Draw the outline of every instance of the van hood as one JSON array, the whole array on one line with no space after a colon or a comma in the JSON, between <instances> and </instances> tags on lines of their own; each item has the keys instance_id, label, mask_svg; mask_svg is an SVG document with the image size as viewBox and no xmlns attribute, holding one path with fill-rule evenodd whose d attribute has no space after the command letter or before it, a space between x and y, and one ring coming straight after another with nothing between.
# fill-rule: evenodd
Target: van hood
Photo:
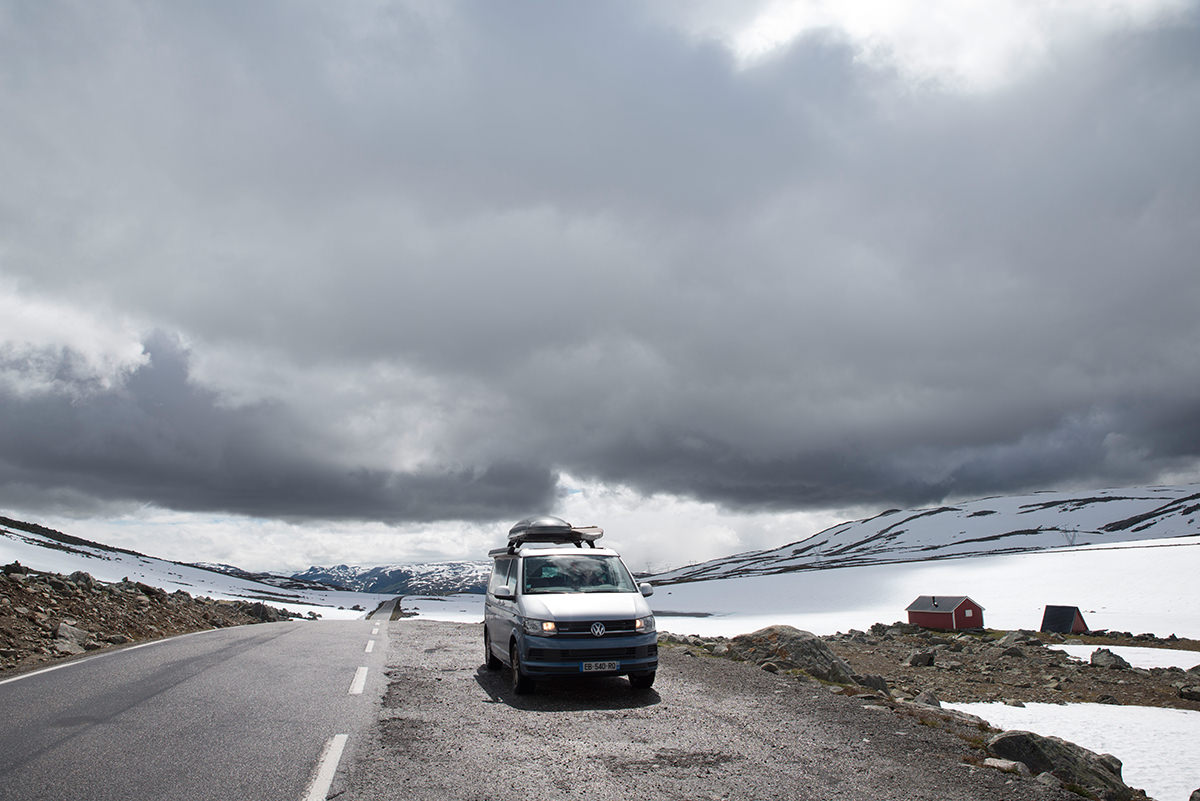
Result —
<instances>
[{"instance_id":1,"label":"van hood","mask_svg":"<svg viewBox=\"0 0 1200 801\"><path fill-rule=\"evenodd\" d=\"M529 617L562 621L575 620L609 620L628 619L649 616L651 612L649 605L640 593L623 592L619 593L570 593L523 595L521 601L524 614Z\"/></svg>"}]
</instances>

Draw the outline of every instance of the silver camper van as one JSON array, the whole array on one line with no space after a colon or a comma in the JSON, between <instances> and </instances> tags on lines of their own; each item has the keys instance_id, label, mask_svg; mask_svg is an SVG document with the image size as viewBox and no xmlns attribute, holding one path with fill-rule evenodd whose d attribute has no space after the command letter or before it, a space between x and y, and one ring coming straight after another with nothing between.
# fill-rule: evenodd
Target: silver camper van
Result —
<instances>
[{"instance_id":1,"label":"silver camper van","mask_svg":"<svg viewBox=\"0 0 1200 801\"><path fill-rule=\"evenodd\" d=\"M519 694L531 692L538 676L627 675L634 689L648 689L653 685L657 666L657 637L654 618L645 597L654 591L648 583L638 585L616 551L595 545L604 532L596 527L574 527L555 516L526 517L510 529L508 546L490 552L493 562L485 603L484 634L485 663L488 669L497 670L506 665L511 669L513 691Z\"/></svg>"}]
</instances>

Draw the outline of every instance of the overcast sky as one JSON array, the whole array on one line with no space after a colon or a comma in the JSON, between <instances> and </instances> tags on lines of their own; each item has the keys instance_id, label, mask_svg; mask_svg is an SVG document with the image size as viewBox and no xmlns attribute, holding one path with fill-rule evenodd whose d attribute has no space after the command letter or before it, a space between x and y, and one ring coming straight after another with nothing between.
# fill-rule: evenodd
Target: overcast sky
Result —
<instances>
[{"instance_id":1,"label":"overcast sky","mask_svg":"<svg viewBox=\"0 0 1200 801\"><path fill-rule=\"evenodd\" d=\"M483 556L517 518L540 511L604 526L640 570L798 540L833 522L892 508L1022 490L1200 481L1200 5L1179 0L797 3L193 2L0 2L0 511L156 555L269 568Z\"/></svg>"}]
</instances>

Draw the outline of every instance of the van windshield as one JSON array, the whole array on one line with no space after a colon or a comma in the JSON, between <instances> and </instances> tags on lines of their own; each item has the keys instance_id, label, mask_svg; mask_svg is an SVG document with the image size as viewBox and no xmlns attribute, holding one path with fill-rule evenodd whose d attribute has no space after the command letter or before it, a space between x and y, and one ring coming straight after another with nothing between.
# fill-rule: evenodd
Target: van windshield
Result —
<instances>
[{"instance_id":1,"label":"van windshield","mask_svg":"<svg viewBox=\"0 0 1200 801\"><path fill-rule=\"evenodd\" d=\"M528 556L524 559L523 592L529 594L612 592L638 592L632 577L618 557L598 555L563 555Z\"/></svg>"}]
</instances>

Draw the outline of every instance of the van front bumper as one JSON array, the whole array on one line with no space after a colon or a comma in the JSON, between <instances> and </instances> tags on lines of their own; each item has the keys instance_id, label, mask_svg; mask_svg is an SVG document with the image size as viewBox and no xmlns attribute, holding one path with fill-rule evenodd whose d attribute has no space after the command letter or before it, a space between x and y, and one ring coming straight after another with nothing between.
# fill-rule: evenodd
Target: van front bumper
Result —
<instances>
[{"instance_id":1,"label":"van front bumper","mask_svg":"<svg viewBox=\"0 0 1200 801\"><path fill-rule=\"evenodd\" d=\"M530 676L612 675L637 674L655 671L657 667L657 633L601 638L524 636L520 644L523 668ZM584 663L617 663L617 669L604 671L584 670Z\"/></svg>"}]
</instances>

